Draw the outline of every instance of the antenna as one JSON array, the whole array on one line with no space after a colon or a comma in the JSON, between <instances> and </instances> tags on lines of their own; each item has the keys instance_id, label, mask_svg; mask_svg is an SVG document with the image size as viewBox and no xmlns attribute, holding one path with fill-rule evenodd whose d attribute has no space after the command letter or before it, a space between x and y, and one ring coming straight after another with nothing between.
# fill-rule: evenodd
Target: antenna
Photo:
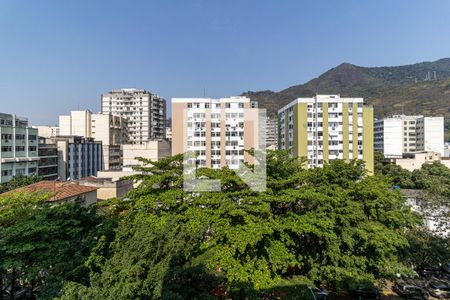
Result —
<instances>
[{"instance_id":1,"label":"antenna","mask_svg":"<svg viewBox=\"0 0 450 300\"><path fill-rule=\"evenodd\" d=\"M206 98L206 90L204 85L203 88L203 97Z\"/></svg>"}]
</instances>

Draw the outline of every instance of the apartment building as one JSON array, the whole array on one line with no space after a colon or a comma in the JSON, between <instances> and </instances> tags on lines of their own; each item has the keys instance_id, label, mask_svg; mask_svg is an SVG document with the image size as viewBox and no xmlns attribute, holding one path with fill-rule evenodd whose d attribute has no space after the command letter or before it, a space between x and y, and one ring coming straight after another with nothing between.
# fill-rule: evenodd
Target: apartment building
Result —
<instances>
[{"instance_id":1,"label":"apartment building","mask_svg":"<svg viewBox=\"0 0 450 300\"><path fill-rule=\"evenodd\" d=\"M318 95L310 98L298 98L282 108L278 111L279 129L279 138L278 145L279 149L290 149L293 155L307 158L307 168L322 167L324 163L336 159L357 159L364 160L369 174L373 173L374 164L373 157L373 108L363 105L363 98L342 98L338 95Z\"/></svg>"},{"instance_id":2,"label":"apartment building","mask_svg":"<svg viewBox=\"0 0 450 300\"><path fill-rule=\"evenodd\" d=\"M94 114L88 110L82 111L73 111L67 116L59 116L59 122L60 134L66 136L80 136L88 138L92 138L97 141L101 141L103 145L103 161L105 170L110 170L120 169L122 166L122 156L121 145L128 142L128 135L127 120L123 117L104 114Z\"/></svg>"},{"instance_id":3,"label":"apartment building","mask_svg":"<svg viewBox=\"0 0 450 300\"><path fill-rule=\"evenodd\" d=\"M237 169L242 162L253 162L253 158L243 150L254 148L259 148L258 131L258 113L257 104L246 97L232 97L219 99L203 98L172 98L172 155L191 151L197 152L197 165L216 168L227 166L232 169Z\"/></svg>"},{"instance_id":4,"label":"apartment building","mask_svg":"<svg viewBox=\"0 0 450 300\"><path fill-rule=\"evenodd\" d=\"M154 139L161 139L165 138L166 117L166 103L164 99L143 89L122 89L118 90L114 90L101 96L101 113L114 115L123 117L127 119L130 142L133 144L142 144L146 141Z\"/></svg>"},{"instance_id":5,"label":"apartment building","mask_svg":"<svg viewBox=\"0 0 450 300\"><path fill-rule=\"evenodd\" d=\"M39 157L38 170L38 176L42 177L46 180L56 180L58 177L58 149L55 143L48 142L47 138L39 136L39 140L38 153Z\"/></svg>"},{"instance_id":6,"label":"apartment building","mask_svg":"<svg viewBox=\"0 0 450 300\"><path fill-rule=\"evenodd\" d=\"M444 155L444 117L425 117L420 115L416 116L398 115L393 116L375 121L374 128L374 149L383 153L385 157L390 158L401 157L405 153L424 151L432 151Z\"/></svg>"},{"instance_id":7,"label":"apartment building","mask_svg":"<svg viewBox=\"0 0 450 300\"><path fill-rule=\"evenodd\" d=\"M59 116L59 120L60 136L73 136L92 137L91 125L92 121L92 112L88 110L84 110L80 111L71 111L70 115L63 115Z\"/></svg>"},{"instance_id":8,"label":"apartment building","mask_svg":"<svg viewBox=\"0 0 450 300\"><path fill-rule=\"evenodd\" d=\"M15 115L0 113L0 183L4 183L7 182L17 175L37 175L39 158L38 155L38 139L37 130L28 126L28 119L19 117Z\"/></svg>"},{"instance_id":9,"label":"apartment building","mask_svg":"<svg viewBox=\"0 0 450 300\"><path fill-rule=\"evenodd\" d=\"M61 136L49 139L47 143L52 143L56 145L58 150L58 176L62 181L69 180L75 180L90 176L96 176L98 171L103 171L103 158L102 145L101 141L96 141L92 138L88 138L77 136Z\"/></svg>"},{"instance_id":10,"label":"apartment building","mask_svg":"<svg viewBox=\"0 0 450 300\"><path fill-rule=\"evenodd\" d=\"M32 128L34 128L38 130L38 135L39 137L48 138L55 137L60 135L59 128L58 126L32 126Z\"/></svg>"},{"instance_id":11,"label":"apartment building","mask_svg":"<svg viewBox=\"0 0 450 300\"><path fill-rule=\"evenodd\" d=\"M119 170L122 166L122 145L128 143L128 134L127 121L124 117L101 114L93 114L91 124L92 137L97 141L101 141L103 145L103 152L104 170Z\"/></svg>"},{"instance_id":12,"label":"apartment building","mask_svg":"<svg viewBox=\"0 0 450 300\"><path fill-rule=\"evenodd\" d=\"M270 117L266 117L266 145L267 149L274 150L278 149L278 122L277 118Z\"/></svg>"}]
</instances>

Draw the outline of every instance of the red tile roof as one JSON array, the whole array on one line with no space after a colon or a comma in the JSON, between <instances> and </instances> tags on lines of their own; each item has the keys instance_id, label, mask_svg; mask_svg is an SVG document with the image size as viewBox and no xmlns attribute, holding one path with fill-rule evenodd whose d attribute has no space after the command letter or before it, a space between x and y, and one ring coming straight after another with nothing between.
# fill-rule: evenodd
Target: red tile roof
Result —
<instances>
[{"instance_id":1,"label":"red tile roof","mask_svg":"<svg viewBox=\"0 0 450 300\"><path fill-rule=\"evenodd\" d=\"M46 201L50 202L54 202L78 196L97 190L99 188L89 186L85 186L72 182L45 181L41 181L36 183L10 191L11 192L39 192L37 191L48 192L54 195Z\"/></svg>"}]
</instances>

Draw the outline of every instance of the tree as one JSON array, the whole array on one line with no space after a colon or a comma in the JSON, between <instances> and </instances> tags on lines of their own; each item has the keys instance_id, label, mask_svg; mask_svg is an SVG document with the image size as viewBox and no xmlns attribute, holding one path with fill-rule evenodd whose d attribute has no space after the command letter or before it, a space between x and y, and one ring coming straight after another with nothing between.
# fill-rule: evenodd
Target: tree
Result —
<instances>
[{"instance_id":1,"label":"tree","mask_svg":"<svg viewBox=\"0 0 450 300\"><path fill-rule=\"evenodd\" d=\"M149 175L140 175L133 178L142 182L138 188L130 193L132 206L123 216L108 255L103 257L97 271L91 271L89 284L66 283L62 299L108 299L119 298L184 299L195 298L250 297L257 298L274 292L286 287L297 289L298 293L304 293L306 284L325 284L338 288L344 288L363 280L391 277L409 270L399 259L400 251L409 245L404 234L416 226L417 220L398 191L392 190L389 180L382 176L367 177L362 163L355 161L334 161L321 168L306 170L302 159L289 157L288 151L274 151L267 154L267 192L252 192L232 170L225 168L220 170L198 169L198 176L221 180L221 192L188 193L182 190L182 156L175 156L159 162L144 161L151 166L142 167Z\"/></svg>"},{"instance_id":2,"label":"tree","mask_svg":"<svg viewBox=\"0 0 450 300\"><path fill-rule=\"evenodd\" d=\"M104 235L107 229L101 223L104 218L97 215L95 209L82 207L79 202L55 205L45 202L49 195L44 193L9 193L0 196L0 273L3 279L1 290L7 292L12 300L16 297L50 299L58 294L64 281L71 280L86 283L88 270L83 264L93 248L97 243L96 239Z\"/></svg>"}]
</instances>

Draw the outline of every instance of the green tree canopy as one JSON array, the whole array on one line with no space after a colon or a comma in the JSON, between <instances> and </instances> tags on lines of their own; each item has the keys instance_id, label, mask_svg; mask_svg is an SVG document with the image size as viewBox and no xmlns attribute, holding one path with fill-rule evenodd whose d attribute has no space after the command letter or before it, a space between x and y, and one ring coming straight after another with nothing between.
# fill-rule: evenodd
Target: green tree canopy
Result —
<instances>
[{"instance_id":1,"label":"green tree canopy","mask_svg":"<svg viewBox=\"0 0 450 300\"><path fill-rule=\"evenodd\" d=\"M111 222L97 215L95 209L82 207L79 202L53 205L44 201L50 196L45 193L11 193L0 195L0 286L2 295L6 292L10 299L21 298L34 298L51 299L59 293L64 282L71 280L81 282L87 282L88 269L83 265L91 252L91 248L97 244L97 239L108 234L111 230L108 226Z\"/></svg>"},{"instance_id":2,"label":"green tree canopy","mask_svg":"<svg viewBox=\"0 0 450 300\"><path fill-rule=\"evenodd\" d=\"M268 152L267 161L267 192L256 192L249 189L233 171L226 168L220 170L202 169L197 171L198 176L221 180L222 192L187 193L182 190L182 156L171 157L158 162L144 161L152 165L141 169L152 175L139 175L134 178L143 182L129 194L132 204L123 216L107 255L101 256L102 251L94 251L92 260L99 263L91 271L89 284L71 282L66 284L62 299L133 299L137 298L158 299L202 299L228 297L261 297L262 293L280 292L281 287L297 288L311 283L332 285L337 288L346 287L359 281L390 277L409 270L399 259L399 252L409 246L404 234L416 225L417 219L405 204L403 196L391 188L389 180L382 176L367 177L362 163L335 161L321 168L305 170L301 159L289 157L286 151Z\"/></svg>"}]
</instances>

